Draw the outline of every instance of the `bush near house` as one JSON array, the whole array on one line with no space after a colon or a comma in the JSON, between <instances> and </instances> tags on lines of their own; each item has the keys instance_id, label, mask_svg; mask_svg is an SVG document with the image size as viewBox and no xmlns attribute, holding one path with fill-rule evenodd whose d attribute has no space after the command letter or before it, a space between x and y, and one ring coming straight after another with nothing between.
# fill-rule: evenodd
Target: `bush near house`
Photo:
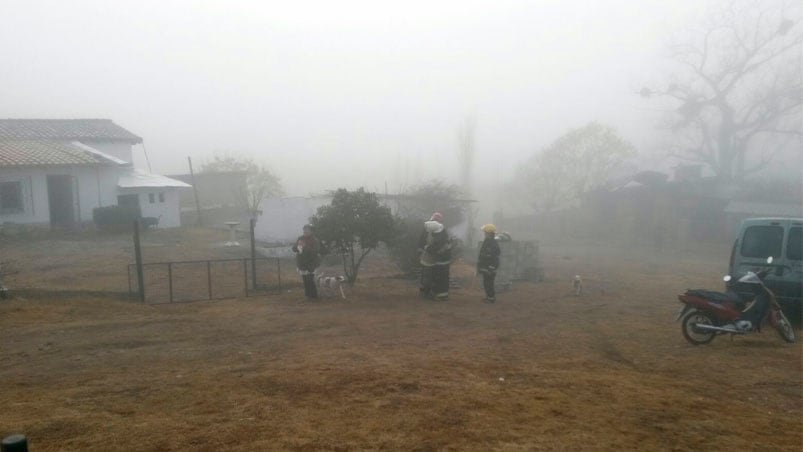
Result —
<instances>
[{"instance_id":1,"label":"bush near house","mask_svg":"<svg viewBox=\"0 0 803 452\"><path fill-rule=\"evenodd\" d=\"M109 231L123 231L131 228L134 221L141 218L140 210L135 207L125 206L107 206L93 209L93 222L99 229Z\"/></svg>"}]
</instances>

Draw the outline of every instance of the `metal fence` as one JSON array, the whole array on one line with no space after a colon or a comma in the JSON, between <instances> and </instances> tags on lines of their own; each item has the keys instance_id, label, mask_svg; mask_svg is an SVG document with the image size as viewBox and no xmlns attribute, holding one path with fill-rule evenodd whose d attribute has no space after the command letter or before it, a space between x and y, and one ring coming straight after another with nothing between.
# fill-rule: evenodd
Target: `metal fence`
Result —
<instances>
[{"instance_id":1,"label":"metal fence","mask_svg":"<svg viewBox=\"0 0 803 452\"><path fill-rule=\"evenodd\" d=\"M142 300L149 303L167 303L225 299L251 296L258 292L277 292L282 290L282 260L277 258L233 258L143 263L142 292L140 292L136 264L127 265L128 289L130 295L140 294Z\"/></svg>"}]
</instances>

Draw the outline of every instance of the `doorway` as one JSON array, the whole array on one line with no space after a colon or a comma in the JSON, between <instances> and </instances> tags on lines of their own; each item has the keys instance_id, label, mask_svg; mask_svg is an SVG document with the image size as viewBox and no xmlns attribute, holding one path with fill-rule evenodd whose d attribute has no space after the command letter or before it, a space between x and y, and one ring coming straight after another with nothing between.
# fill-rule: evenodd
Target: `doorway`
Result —
<instances>
[{"instance_id":1,"label":"doorway","mask_svg":"<svg viewBox=\"0 0 803 452\"><path fill-rule=\"evenodd\" d=\"M51 226L55 226L67 228L72 228L75 224L75 201L74 196L73 181L71 175L48 175L47 180L50 220Z\"/></svg>"},{"instance_id":2,"label":"doorway","mask_svg":"<svg viewBox=\"0 0 803 452\"><path fill-rule=\"evenodd\" d=\"M139 200L139 196L136 194L127 194L123 195L118 195L117 199L118 203L118 206L123 207L130 208L136 212L137 216L141 216L141 209Z\"/></svg>"}]
</instances>

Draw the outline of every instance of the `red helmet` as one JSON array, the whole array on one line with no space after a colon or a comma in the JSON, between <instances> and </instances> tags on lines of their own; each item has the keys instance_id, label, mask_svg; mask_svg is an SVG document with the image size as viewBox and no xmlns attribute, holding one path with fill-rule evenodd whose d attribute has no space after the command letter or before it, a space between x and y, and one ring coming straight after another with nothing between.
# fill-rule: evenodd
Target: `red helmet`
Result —
<instances>
[{"instance_id":1,"label":"red helmet","mask_svg":"<svg viewBox=\"0 0 803 452\"><path fill-rule=\"evenodd\" d=\"M443 215L439 212L434 212L431 217L430 220L433 221L443 222Z\"/></svg>"}]
</instances>

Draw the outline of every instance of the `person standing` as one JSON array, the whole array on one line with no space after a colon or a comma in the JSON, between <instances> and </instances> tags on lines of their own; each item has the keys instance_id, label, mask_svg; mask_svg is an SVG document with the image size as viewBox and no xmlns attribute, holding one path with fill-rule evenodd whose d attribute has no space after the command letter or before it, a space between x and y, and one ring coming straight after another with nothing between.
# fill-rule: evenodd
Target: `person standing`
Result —
<instances>
[{"instance_id":1,"label":"person standing","mask_svg":"<svg viewBox=\"0 0 803 452\"><path fill-rule=\"evenodd\" d=\"M431 237L431 231L427 229L428 222L424 222L424 228L419 236L418 245L418 251L419 263L421 267L420 286L420 294L427 296L432 296L432 268L434 264L434 259L432 255L425 252L425 248L432 241ZM443 218L442 214L438 212L434 212L429 220L443 224Z\"/></svg>"},{"instance_id":2,"label":"person standing","mask_svg":"<svg viewBox=\"0 0 803 452\"><path fill-rule=\"evenodd\" d=\"M318 241L314 234L313 225L307 224L303 228L303 235L299 237L292 247L292 251L296 254L297 269L302 278L305 292L305 296L309 299L316 299L318 296L315 281L315 271L320 264L320 255L319 257L320 246Z\"/></svg>"},{"instance_id":3,"label":"person standing","mask_svg":"<svg viewBox=\"0 0 803 452\"><path fill-rule=\"evenodd\" d=\"M499 268L501 251L496 239L496 227L492 224L486 224L481 227L481 231L485 233L485 237L480 249L477 264L477 270L483 277L483 284L486 295L485 301L489 303L495 303L495 288L494 286L496 274Z\"/></svg>"},{"instance_id":4,"label":"person standing","mask_svg":"<svg viewBox=\"0 0 803 452\"><path fill-rule=\"evenodd\" d=\"M447 300L449 295L449 273L451 261L451 252L452 244L448 232L442 223L436 220L438 219L442 220L442 216L434 214L432 218L438 218L425 222L425 243L421 260L422 265L429 267L431 279L431 293L436 300Z\"/></svg>"}]
</instances>

